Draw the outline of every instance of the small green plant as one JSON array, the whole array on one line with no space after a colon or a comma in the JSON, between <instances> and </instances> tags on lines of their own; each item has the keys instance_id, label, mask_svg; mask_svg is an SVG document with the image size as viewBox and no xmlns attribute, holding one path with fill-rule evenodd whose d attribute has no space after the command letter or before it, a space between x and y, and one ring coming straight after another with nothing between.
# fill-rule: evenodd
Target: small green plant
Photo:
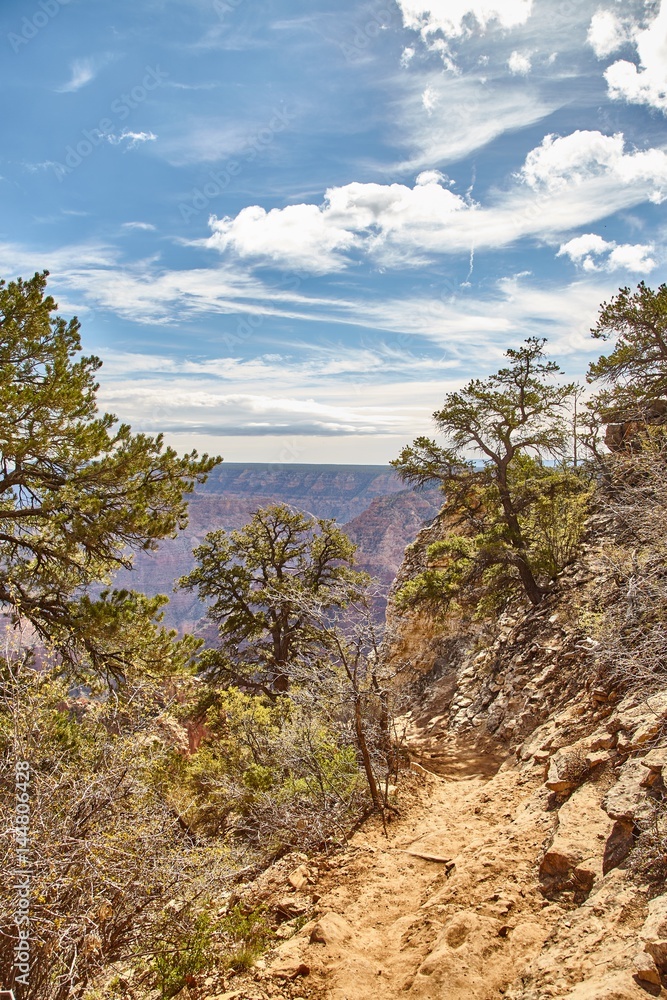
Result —
<instances>
[{"instance_id":1,"label":"small green plant","mask_svg":"<svg viewBox=\"0 0 667 1000\"><path fill-rule=\"evenodd\" d=\"M251 968L270 940L272 933L266 918L266 907L261 906L246 912L241 904L236 904L221 921L220 928L226 939L229 950L225 960L226 967L235 971L243 971Z\"/></svg>"},{"instance_id":2,"label":"small green plant","mask_svg":"<svg viewBox=\"0 0 667 1000\"><path fill-rule=\"evenodd\" d=\"M187 984L189 977L193 976L207 968L211 961L213 927L210 915L203 913L196 918L192 930L177 942L161 945L154 958L154 969L157 975L157 983L163 1000L173 997Z\"/></svg>"}]
</instances>

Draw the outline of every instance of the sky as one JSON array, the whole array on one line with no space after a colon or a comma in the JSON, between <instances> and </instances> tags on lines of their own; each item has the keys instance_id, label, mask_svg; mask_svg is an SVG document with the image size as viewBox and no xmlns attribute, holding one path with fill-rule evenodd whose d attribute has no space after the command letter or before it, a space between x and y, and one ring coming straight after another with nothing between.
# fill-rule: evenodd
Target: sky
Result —
<instances>
[{"instance_id":1,"label":"sky","mask_svg":"<svg viewBox=\"0 0 667 1000\"><path fill-rule=\"evenodd\" d=\"M504 351L531 336L544 336L565 377L582 381L601 344L589 337L601 304L623 286L667 280L667 0L113 0L3 0L0 11L2 146L0 150L0 274L7 279L45 269L61 315L80 317L84 352L101 357L99 404L139 431L160 433L182 452L194 447L236 462L385 464L417 435L434 433L431 417L447 393L502 366Z\"/></svg>"}]
</instances>

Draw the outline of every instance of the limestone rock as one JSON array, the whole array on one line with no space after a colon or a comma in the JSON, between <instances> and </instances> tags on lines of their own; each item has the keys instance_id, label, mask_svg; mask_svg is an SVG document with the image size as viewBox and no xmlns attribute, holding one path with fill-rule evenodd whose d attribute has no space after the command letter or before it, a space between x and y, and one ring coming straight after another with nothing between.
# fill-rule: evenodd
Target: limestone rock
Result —
<instances>
[{"instance_id":1,"label":"limestone rock","mask_svg":"<svg viewBox=\"0 0 667 1000\"><path fill-rule=\"evenodd\" d=\"M641 760L641 764L648 769L662 773L663 768L667 767L667 748L659 748L649 751Z\"/></svg>"},{"instance_id":2,"label":"limestone rock","mask_svg":"<svg viewBox=\"0 0 667 1000\"><path fill-rule=\"evenodd\" d=\"M292 895L288 895L280 898L277 903L275 908L278 915L290 919L302 915L307 912L309 905L304 899Z\"/></svg>"},{"instance_id":3,"label":"limestone rock","mask_svg":"<svg viewBox=\"0 0 667 1000\"><path fill-rule=\"evenodd\" d=\"M645 951L652 957L659 969L663 971L667 969L667 894L655 898L649 902L649 912L641 933L641 937L644 943Z\"/></svg>"},{"instance_id":4,"label":"limestone rock","mask_svg":"<svg viewBox=\"0 0 667 1000\"><path fill-rule=\"evenodd\" d=\"M615 822L611 833L606 842L603 859L603 874L607 873L622 863L631 851L634 844L634 824L631 820L620 819Z\"/></svg>"},{"instance_id":5,"label":"limestone rock","mask_svg":"<svg viewBox=\"0 0 667 1000\"><path fill-rule=\"evenodd\" d=\"M616 743L616 738L614 734L606 732L599 732L594 734L589 743L589 749L592 754L600 751L612 749Z\"/></svg>"},{"instance_id":6,"label":"limestone rock","mask_svg":"<svg viewBox=\"0 0 667 1000\"><path fill-rule=\"evenodd\" d=\"M623 820L635 822L639 819L648 818L652 813L652 806L642 785L646 775L646 770L639 759L630 759L623 765L617 783L608 791L603 800L603 807L609 816L616 820Z\"/></svg>"},{"instance_id":7,"label":"limestone rock","mask_svg":"<svg viewBox=\"0 0 667 1000\"><path fill-rule=\"evenodd\" d=\"M328 912L317 921L310 931L310 943L331 946L341 945L349 941L352 936L352 928L345 918L334 912Z\"/></svg>"},{"instance_id":8,"label":"limestone rock","mask_svg":"<svg viewBox=\"0 0 667 1000\"><path fill-rule=\"evenodd\" d=\"M302 864L288 875L288 881L292 887L297 893L307 886L309 878L308 868Z\"/></svg>"},{"instance_id":9,"label":"limestone rock","mask_svg":"<svg viewBox=\"0 0 667 1000\"><path fill-rule=\"evenodd\" d=\"M566 794L571 791L576 787L576 783L568 779L564 773L564 769L560 762L553 757L550 762L547 774L546 785L549 789L560 794Z\"/></svg>"},{"instance_id":10,"label":"limestone rock","mask_svg":"<svg viewBox=\"0 0 667 1000\"><path fill-rule=\"evenodd\" d=\"M633 961L637 977L640 981L650 983L657 986L661 986L661 977L653 959L647 952L639 952L635 957Z\"/></svg>"},{"instance_id":11,"label":"limestone rock","mask_svg":"<svg viewBox=\"0 0 667 1000\"><path fill-rule=\"evenodd\" d=\"M612 824L600 806L599 793L595 785L585 784L574 792L570 799L560 808L558 815L558 826L551 844L546 850L540 866L540 876L547 894L567 888L575 891L578 895L587 894L595 881L602 873L604 846L610 835Z\"/></svg>"},{"instance_id":12,"label":"limestone rock","mask_svg":"<svg viewBox=\"0 0 667 1000\"><path fill-rule=\"evenodd\" d=\"M599 751L597 752L589 752L586 756L585 761L590 770L591 770L600 765L607 763L609 760L609 753L606 751Z\"/></svg>"}]
</instances>

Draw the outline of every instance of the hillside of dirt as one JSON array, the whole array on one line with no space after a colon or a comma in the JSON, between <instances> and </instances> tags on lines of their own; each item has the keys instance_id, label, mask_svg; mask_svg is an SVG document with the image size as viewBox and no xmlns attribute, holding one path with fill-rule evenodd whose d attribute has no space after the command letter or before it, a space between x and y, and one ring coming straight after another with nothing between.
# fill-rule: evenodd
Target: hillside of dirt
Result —
<instances>
[{"instance_id":1,"label":"hillside of dirt","mask_svg":"<svg viewBox=\"0 0 667 1000\"><path fill-rule=\"evenodd\" d=\"M242 901L272 912L284 941L257 963L250 973L210 987L206 1000L265 1000L282 997L334 1000L465 1000L546 1000L628 1000L667 995L667 896L653 878L662 858L663 769L667 767L667 690L622 692L601 681L595 666L596 641L589 611L616 585L606 558L605 520L593 519L581 558L564 572L556 590L537 608L516 606L485 629L439 630L424 616L392 612L393 658L412 696L401 719L411 766L390 799L395 809L384 829L378 818L370 819L344 846L317 856L287 855L241 893ZM427 547L443 528L436 523L423 531L408 552L397 585L418 570Z\"/></svg>"}]
</instances>

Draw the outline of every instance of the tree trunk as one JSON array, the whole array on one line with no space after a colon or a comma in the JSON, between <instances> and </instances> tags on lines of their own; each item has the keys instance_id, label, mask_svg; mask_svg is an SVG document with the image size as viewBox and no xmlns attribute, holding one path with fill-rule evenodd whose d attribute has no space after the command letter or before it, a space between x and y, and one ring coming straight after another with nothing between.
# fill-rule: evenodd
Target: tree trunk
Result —
<instances>
[{"instance_id":1,"label":"tree trunk","mask_svg":"<svg viewBox=\"0 0 667 1000\"><path fill-rule=\"evenodd\" d=\"M355 716L355 726L357 741L369 787L374 808L380 812L382 809L382 802L373 770L364 732L359 697L355 698L354 714Z\"/></svg>"},{"instance_id":2,"label":"tree trunk","mask_svg":"<svg viewBox=\"0 0 667 1000\"><path fill-rule=\"evenodd\" d=\"M517 552L516 563L521 581L527 596L533 605L538 605L542 601L544 594L535 579L526 556L526 545L507 484L501 480L498 484L499 494L504 514L506 524L509 530L510 543Z\"/></svg>"}]
</instances>

